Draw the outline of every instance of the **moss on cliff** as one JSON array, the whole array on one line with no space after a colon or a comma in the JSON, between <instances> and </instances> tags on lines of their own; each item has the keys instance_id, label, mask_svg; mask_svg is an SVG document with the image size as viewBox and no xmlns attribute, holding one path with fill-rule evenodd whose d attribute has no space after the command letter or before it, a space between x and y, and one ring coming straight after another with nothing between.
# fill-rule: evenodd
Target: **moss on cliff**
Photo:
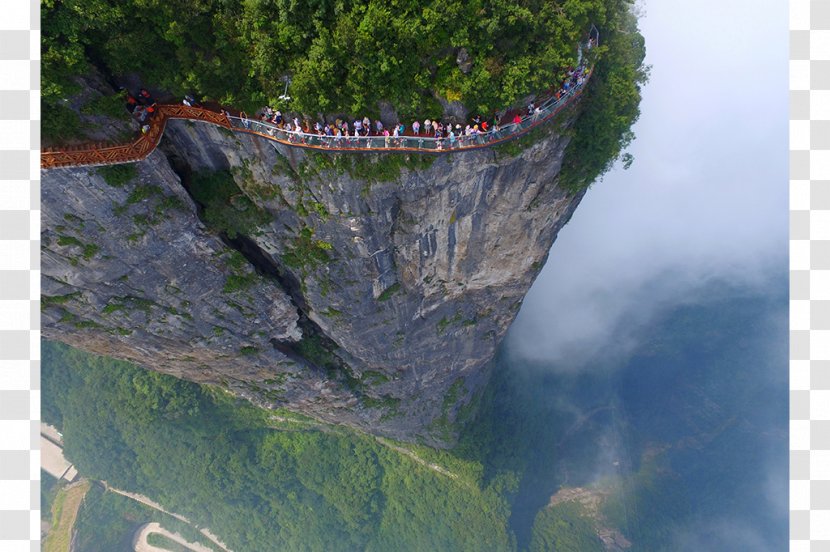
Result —
<instances>
[{"instance_id":1,"label":"moss on cliff","mask_svg":"<svg viewBox=\"0 0 830 552\"><path fill-rule=\"evenodd\" d=\"M95 170L101 176L108 185L115 187L121 187L136 177L138 173L135 164L118 164L99 167Z\"/></svg>"}]
</instances>

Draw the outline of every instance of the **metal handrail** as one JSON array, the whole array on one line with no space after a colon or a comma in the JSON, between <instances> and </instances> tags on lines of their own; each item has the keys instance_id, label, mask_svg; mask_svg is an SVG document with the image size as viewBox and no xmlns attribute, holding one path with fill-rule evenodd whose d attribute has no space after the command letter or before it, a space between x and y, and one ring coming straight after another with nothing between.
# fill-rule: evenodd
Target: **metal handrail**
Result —
<instances>
[{"instance_id":1,"label":"metal handrail","mask_svg":"<svg viewBox=\"0 0 830 552\"><path fill-rule=\"evenodd\" d=\"M470 135L448 136L437 138L425 135L381 136L333 136L288 130L270 122L255 119L232 116L226 116L233 130L253 134L291 146L336 151L363 151L386 152L399 151L435 153L472 149L490 146L515 138L555 116L561 109L582 92L592 73L588 73L581 84L575 85L557 98L552 97L539 106L534 113L523 117L520 123L509 123L499 128Z\"/></svg>"},{"instance_id":2,"label":"metal handrail","mask_svg":"<svg viewBox=\"0 0 830 552\"><path fill-rule=\"evenodd\" d=\"M552 118L582 92L593 73L590 69L582 73L582 81L561 93L558 97L552 96L546 100L531 114L521 118L520 122L512 123L487 131L469 135L434 137L424 135L382 136L332 136L321 134L291 131L270 122L233 116L226 112L219 113L208 109L179 105L159 105L155 124L151 125L149 132L131 143L104 147L93 145L66 148L62 150L44 150L41 155L41 167L45 169L78 166L97 166L139 161L147 157L157 146L164 131L167 119L181 119L208 122L236 131L257 135L289 146L330 151L371 152L398 152L443 153L483 148L488 147L514 139ZM591 33L596 32L596 44L599 44L599 32L593 25Z\"/></svg>"}]
</instances>

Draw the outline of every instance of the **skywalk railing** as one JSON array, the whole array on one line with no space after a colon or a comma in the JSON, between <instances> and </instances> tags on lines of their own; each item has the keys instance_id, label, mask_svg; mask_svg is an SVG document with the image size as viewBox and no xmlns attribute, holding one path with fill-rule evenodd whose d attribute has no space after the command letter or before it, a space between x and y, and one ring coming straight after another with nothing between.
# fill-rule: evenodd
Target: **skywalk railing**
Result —
<instances>
[{"instance_id":1,"label":"skywalk railing","mask_svg":"<svg viewBox=\"0 0 830 552\"><path fill-rule=\"evenodd\" d=\"M536 108L532 114L521 118L521 122L506 124L498 128L474 134L436 138L428 135L379 136L333 136L288 130L270 122L233 116L227 116L232 129L238 131L257 135L292 146L333 151L400 151L436 153L479 148L490 146L516 138L557 115L572 99L580 95L590 77L589 72L580 84L575 85L561 94L559 98L552 97Z\"/></svg>"},{"instance_id":2,"label":"skywalk railing","mask_svg":"<svg viewBox=\"0 0 830 552\"><path fill-rule=\"evenodd\" d=\"M578 72L582 74L577 83L544 101L530 114L521 118L519 122L511 122L484 132L439 137L407 134L400 136L334 136L288 130L270 122L233 116L210 109L173 104L159 105L157 113L146 134L127 144L90 144L57 148L45 148L41 153L41 168L48 169L63 167L98 166L135 162L144 159L157 147L169 119L180 119L207 122L233 130L259 136L291 146L329 151L374 152L400 152L443 153L488 147L520 137L532 129L550 120L583 91L592 74L592 69L585 70L581 63ZM592 26L587 49L599 43L599 32Z\"/></svg>"}]
</instances>

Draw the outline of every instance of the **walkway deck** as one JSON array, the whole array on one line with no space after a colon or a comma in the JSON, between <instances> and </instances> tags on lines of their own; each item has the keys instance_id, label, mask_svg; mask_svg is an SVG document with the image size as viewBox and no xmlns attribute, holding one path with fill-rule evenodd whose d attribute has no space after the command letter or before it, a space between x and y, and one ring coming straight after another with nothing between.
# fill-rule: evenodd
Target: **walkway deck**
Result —
<instances>
[{"instance_id":1,"label":"walkway deck","mask_svg":"<svg viewBox=\"0 0 830 552\"><path fill-rule=\"evenodd\" d=\"M137 162L147 157L158 146L169 119L180 119L210 123L238 132L254 135L289 146L329 152L416 153L443 154L489 147L515 139L550 120L581 95L590 77L589 72L582 84L574 87L558 99L552 98L541 105L538 113L523 118L521 123L510 123L497 130L471 136L461 136L454 139L407 135L395 138L379 136L337 137L287 131L273 124L251 119L229 116L211 109L169 104L160 105L147 133L143 134L132 143L110 146L99 144L91 144L60 149L44 149L41 156L41 168L46 169L65 167L98 166Z\"/></svg>"}]
</instances>

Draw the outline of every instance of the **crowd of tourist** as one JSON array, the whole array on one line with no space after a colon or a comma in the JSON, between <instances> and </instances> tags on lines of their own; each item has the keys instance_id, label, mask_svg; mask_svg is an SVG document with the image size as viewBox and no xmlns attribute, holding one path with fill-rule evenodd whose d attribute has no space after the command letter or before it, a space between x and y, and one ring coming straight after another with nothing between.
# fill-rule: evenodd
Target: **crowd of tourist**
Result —
<instances>
[{"instance_id":1,"label":"crowd of tourist","mask_svg":"<svg viewBox=\"0 0 830 552\"><path fill-rule=\"evenodd\" d=\"M483 144L500 137L499 132L504 129L512 132L529 119L534 121L547 112L547 107L558 104L560 100L582 85L589 76L591 70L582 62L575 68L569 68L558 89L540 106L532 102L527 106L526 111L503 111L486 118L478 113L463 125L454 119L444 121L433 119L416 120L408 125L399 122L388 127L379 119L372 121L369 117L357 118L351 121L337 117L334 122L322 121L312 122L308 119L285 115L280 110L267 106L259 111L253 119L241 111L238 118L242 126L248 129L260 122L266 124L254 129L274 136L278 133L285 133L288 141L298 143L316 141L325 145L353 147L364 143L366 147L401 147L406 139L416 138L422 144L424 139L433 139L437 149L461 147L476 144ZM127 92L126 108L141 125L141 133L146 134L158 109L156 101L147 89L141 88L137 95ZM181 103L186 106L200 107L191 95L186 95ZM591 37L586 44L589 50L595 43ZM222 113L231 118L231 113L222 109Z\"/></svg>"},{"instance_id":2,"label":"crowd of tourist","mask_svg":"<svg viewBox=\"0 0 830 552\"><path fill-rule=\"evenodd\" d=\"M157 102L146 88L141 88L138 94L134 96L131 92L127 92L126 105L127 109L138 122L141 126L141 130L143 134L149 131L151 121L157 111Z\"/></svg>"},{"instance_id":3,"label":"crowd of tourist","mask_svg":"<svg viewBox=\"0 0 830 552\"><path fill-rule=\"evenodd\" d=\"M362 144L366 147L378 147L380 142L386 147L401 147L404 138L424 139L429 138L436 140L436 149L452 148L485 143L497 138L501 129L511 130L529 119L538 119L545 111L545 107L531 102L523 115L522 111L498 113L486 118L477 114L463 126L460 122L426 119L422 122L417 120L408 125L399 122L388 127L379 119L372 121L369 117L357 118L351 121L339 118L332 122L322 121L312 122L306 118L301 121L298 116L291 117L269 106L261 109L252 120L244 111L239 114L240 124L249 129L255 124L254 130L266 132L272 136L281 131L289 141L297 143L320 142L331 147L343 146L352 147ZM591 71L583 65L569 69L560 86L546 102L558 103L562 98L583 84ZM267 123L260 128L257 122ZM373 137L380 140L365 140Z\"/></svg>"},{"instance_id":4,"label":"crowd of tourist","mask_svg":"<svg viewBox=\"0 0 830 552\"><path fill-rule=\"evenodd\" d=\"M339 146L353 147L364 143L366 147L378 147L379 143L387 147L401 147L406 139L416 138L422 144L424 139L433 139L437 149L461 147L476 144L484 144L500 137L499 132L503 129L511 133L527 120L534 121L547 112L547 108L558 104L562 98L581 86L590 75L590 70L584 62L580 50L580 65L569 68L559 87L539 107L531 101L523 115L522 110L503 111L486 118L479 114L474 116L464 126L456 120L441 121L436 119L415 120L408 126L400 122L387 127L379 118L373 121L368 117L356 118L350 122L346 119L336 118L334 122L318 121L313 123L308 119L285 115L280 110L267 106L259 111L252 120L244 111L239 113L238 119L243 127L261 132L265 132L273 136L277 133L285 133L288 141L298 143L318 142L332 147ZM156 101L147 89L141 88L137 95L127 92L126 108L139 123L143 134L147 133L158 108ZM201 107L191 95L186 95L181 104L190 107ZM597 43L592 36L585 44L589 50ZM230 112L220 109L227 116L233 118Z\"/></svg>"}]
</instances>

